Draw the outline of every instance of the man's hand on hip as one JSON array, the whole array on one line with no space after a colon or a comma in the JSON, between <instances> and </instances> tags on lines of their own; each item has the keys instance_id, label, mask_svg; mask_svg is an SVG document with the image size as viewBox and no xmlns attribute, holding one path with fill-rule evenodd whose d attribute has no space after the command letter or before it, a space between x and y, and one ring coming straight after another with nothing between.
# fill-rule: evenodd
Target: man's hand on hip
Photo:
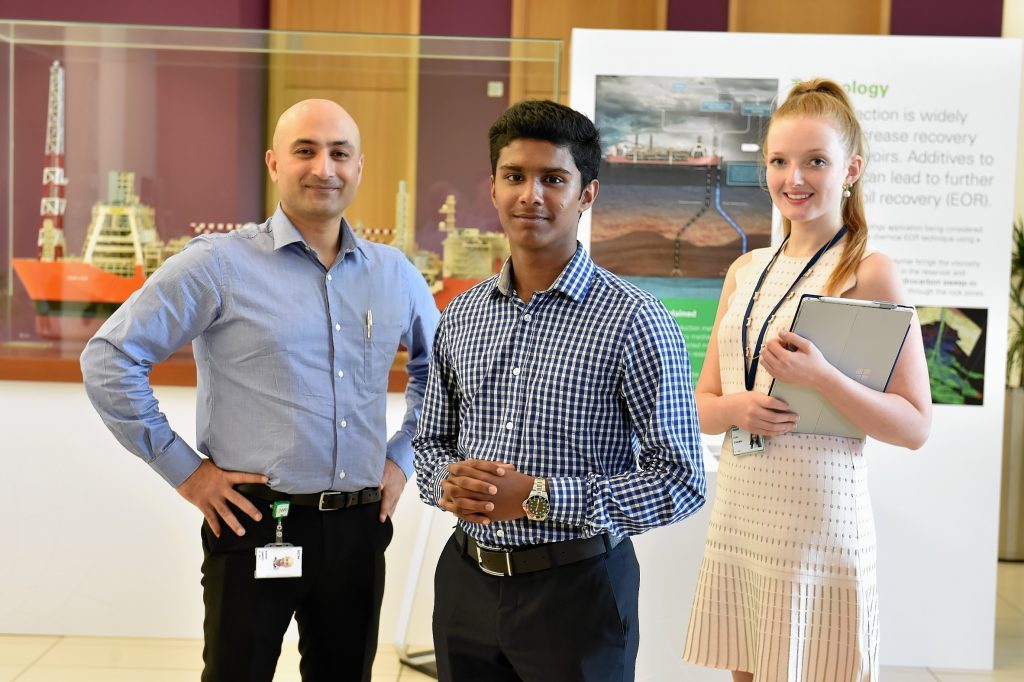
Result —
<instances>
[{"instance_id":1,"label":"man's hand on hip","mask_svg":"<svg viewBox=\"0 0 1024 682\"><path fill-rule=\"evenodd\" d=\"M385 459L383 475L380 487L381 491L380 522L384 523L387 518L393 516L394 512L407 480L403 470L390 459Z\"/></svg>"},{"instance_id":2,"label":"man's hand on hip","mask_svg":"<svg viewBox=\"0 0 1024 682\"><path fill-rule=\"evenodd\" d=\"M197 470L176 488L183 497L197 507L203 514L215 536L219 537L221 520L239 536L245 535L245 530L228 505L229 502L256 521L261 520L262 515L248 499L232 487L244 483L266 484L268 479L264 475L242 472L227 471L217 467L210 459L204 459Z\"/></svg>"}]
</instances>

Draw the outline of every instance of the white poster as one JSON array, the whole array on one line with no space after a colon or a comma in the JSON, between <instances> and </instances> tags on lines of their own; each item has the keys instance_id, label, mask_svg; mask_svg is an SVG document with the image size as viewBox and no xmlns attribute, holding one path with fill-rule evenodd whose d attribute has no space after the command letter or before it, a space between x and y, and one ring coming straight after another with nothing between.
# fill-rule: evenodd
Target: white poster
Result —
<instances>
[{"instance_id":1,"label":"white poster","mask_svg":"<svg viewBox=\"0 0 1024 682\"><path fill-rule=\"evenodd\" d=\"M871 488L878 530L882 647L882 664L944 668L988 668L992 665L995 613L995 578L1011 224L1013 216L1022 43L995 39L788 35L577 30L573 32L570 104L599 123L604 143L600 197L581 225L581 237L598 262L658 295L679 320L699 367L726 267L744 251L769 244L770 202L757 183L759 147L774 96L783 97L794 81L821 76L840 82L851 96L869 141L869 160L863 181L871 236L869 246L892 256L921 318L935 406L931 441L914 453L869 441ZM673 652L651 650L683 639L694 585L677 581L670 585L643 584L642 607L666 632L644 632L640 669L646 679L662 679L661 673L694 674ZM698 545L671 548L685 564L703 549Z\"/></svg>"}]
</instances>

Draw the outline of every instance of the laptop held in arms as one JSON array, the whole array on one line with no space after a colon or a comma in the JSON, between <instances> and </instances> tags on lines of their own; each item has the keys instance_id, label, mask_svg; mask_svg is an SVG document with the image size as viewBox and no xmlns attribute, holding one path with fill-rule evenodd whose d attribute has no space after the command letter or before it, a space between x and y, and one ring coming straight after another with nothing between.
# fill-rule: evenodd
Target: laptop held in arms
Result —
<instances>
[{"instance_id":1,"label":"laptop held in arms","mask_svg":"<svg viewBox=\"0 0 1024 682\"><path fill-rule=\"evenodd\" d=\"M790 330L811 341L829 362L847 376L874 390L885 391L915 313L912 307L883 302L828 297L805 294L802 298ZM863 438L865 434L840 413L822 394L810 388L774 381L768 394L783 400L800 416L796 432L857 438Z\"/></svg>"}]
</instances>

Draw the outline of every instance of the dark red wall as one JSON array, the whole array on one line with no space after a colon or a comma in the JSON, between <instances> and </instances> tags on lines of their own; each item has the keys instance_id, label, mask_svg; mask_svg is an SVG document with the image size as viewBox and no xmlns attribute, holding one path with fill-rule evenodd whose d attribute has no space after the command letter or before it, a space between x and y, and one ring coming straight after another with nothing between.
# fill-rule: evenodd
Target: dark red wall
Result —
<instances>
[{"instance_id":1,"label":"dark red wall","mask_svg":"<svg viewBox=\"0 0 1024 682\"><path fill-rule=\"evenodd\" d=\"M511 0L489 0L485 3L478 0L421 0L420 9L420 35L469 36L502 38L511 36Z\"/></svg>"},{"instance_id":2,"label":"dark red wall","mask_svg":"<svg viewBox=\"0 0 1024 682\"><path fill-rule=\"evenodd\" d=\"M5 0L0 7L0 19L160 25L263 29L269 27L269 0L177 0L170 2L134 0Z\"/></svg>"},{"instance_id":3,"label":"dark red wall","mask_svg":"<svg viewBox=\"0 0 1024 682\"><path fill-rule=\"evenodd\" d=\"M1003 0L975 0L971 2L960 0L891 0L891 35L967 36L986 37L1000 37L1002 32Z\"/></svg>"},{"instance_id":4,"label":"dark red wall","mask_svg":"<svg viewBox=\"0 0 1024 682\"><path fill-rule=\"evenodd\" d=\"M440 252L440 241L443 236L435 227L443 217L437 212L448 194L454 194L457 202L458 225L496 231L501 230L489 194L489 158L487 132L491 124L506 109L507 97L490 98L485 95L488 81L502 81L507 94L509 83L509 67L507 62L458 62L428 59L421 61L419 85L419 135L417 163L418 192L416 217L417 235L422 247ZM511 0L421 0L421 35L499 37L508 37L511 32Z\"/></svg>"},{"instance_id":5,"label":"dark red wall","mask_svg":"<svg viewBox=\"0 0 1024 682\"><path fill-rule=\"evenodd\" d=\"M666 27L669 30L708 31L728 31L729 0L669 0Z\"/></svg>"}]
</instances>

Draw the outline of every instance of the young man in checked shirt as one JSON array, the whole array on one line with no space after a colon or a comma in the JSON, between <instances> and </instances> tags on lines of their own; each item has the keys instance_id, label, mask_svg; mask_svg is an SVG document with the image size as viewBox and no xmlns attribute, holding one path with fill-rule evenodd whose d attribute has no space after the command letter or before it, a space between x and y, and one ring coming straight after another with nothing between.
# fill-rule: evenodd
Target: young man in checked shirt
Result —
<instances>
[{"instance_id":1,"label":"young man in checked shirt","mask_svg":"<svg viewBox=\"0 0 1024 682\"><path fill-rule=\"evenodd\" d=\"M674 320L656 298L596 266L577 240L578 220L599 195L600 136L589 118L550 101L528 101L511 106L490 129L492 198L512 250L502 272L455 299L443 314L435 340L419 429L413 445L421 499L455 514L460 521L438 562L435 579L434 638L441 680L464 681L632 680L639 641L638 605L639 569L629 536L680 520L700 508L706 496L702 452L685 342Z\"/></svg>"}]
</instances>

